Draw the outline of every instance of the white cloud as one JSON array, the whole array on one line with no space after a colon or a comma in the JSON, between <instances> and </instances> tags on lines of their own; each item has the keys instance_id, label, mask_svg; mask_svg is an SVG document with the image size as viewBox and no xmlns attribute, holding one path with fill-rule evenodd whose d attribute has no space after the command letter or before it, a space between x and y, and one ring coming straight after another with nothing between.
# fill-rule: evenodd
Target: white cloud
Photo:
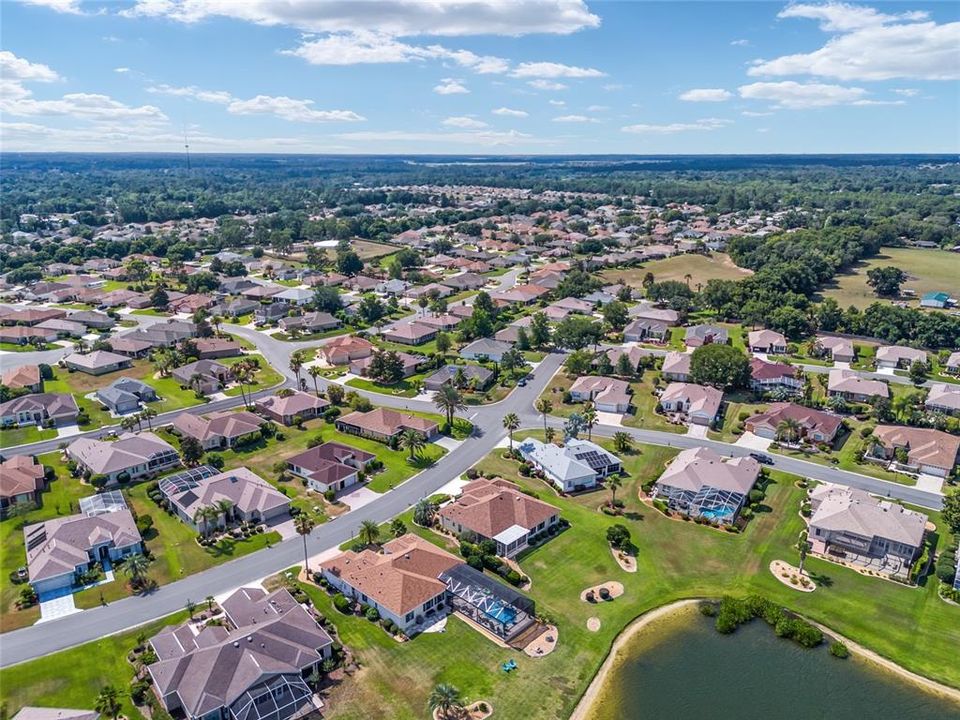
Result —
<instances>
[{"instance_id":1,"label":"white cloud","mask_svg":"<svg viewBox=\"0 0 960 720\"><path fill-rule=\"evenodd\" d=\"M56 100L38 100L31 97L22 97L10 100L6 97L0 104L0 110L15 116L66 116L78 119L96 122L127 120L136 120L148 122L165 122L168 118L159 108L150 105L136 106L129 106L106 95L89 93L69 93Z\"/></svg>"},{"instance_id":2,"label":"white cloud","mask_svg":"<svg viewBox=\"0 0 960 720\"><path fill-rule=\"evenodd\" d=\"M556 107L562 107L566 105L566 102L562 100L553 99L549 99L548 103Z\"/></svg>"},{"instance_id":3,"label":"white cloud","mask_svg":"<svg viewBox=\"0 0 960 720\"><path fill-rule=\"evenodd\" d=\"M226 105L236 100L231 94L225 91L214 91L201 89L194 86L180 87L176 87L164 84L155 86L151 86L146 89L149 93L192 98L200 101Z\"/></svg>"},{"instance_id":4,"label":"white cloud","mask_svg":"<svg viewBox=\"0 0 960 720\"><path fill-rule=\"evenodd\" d=\"M713 118L705 118L688 123L652 124L636 124L623 127L621 131L629 133L638 134L667 135L693 131L711 131L720 129L730 124L729 120Z\"/></svg>"},{"instance_id":5,"label":"white cloud","mask_svg":"<svg viewBox=\"0 0 960 720\"><path fill-rule=\"evenodd\" d=\"M732 41L731 40L730 45L733 46L748 46L751 42L747 39L736 39Z\"/></svg>"},{"instance_id":6,"label":"white cloud","mask_svg":"<svg viewBox=\"0 0 960 720\"><path fill-rule=\"evenodd\" d=\"M132 70L128 67L116 67L115 69L114 67L114 72L120 74L126 74L130 72Z\"/></svg>"},{"instance_id":7,"label":"white cloud","mask_svg":"<svg viewBox=\"0 0 960 720\"><path fill-rule=\"evenodd\" d=\"M591 78L604 77L605 73L593 68L585 68L552 62L525 62L519 64L511 73L512 77L523 78Z\"/></svg>"},{"instance_id":8,"label":"white cloud","mask_svg":"<svg viewBox=\"0 0 960 720\"><path fill-rule=\"evenodd\" d=\"M756 111L742 111L740 115L747 117L765 117L770 116L776 114L771 111L764 111L760 112Z\"/></svg>"},{"instance_id":9,"label":"white cloud","mask_svg":"<svg viewBox=\"0 0 960 720\"><path fill-rule=\"evenodd\" d=\"M770 128L766 127L760 127L762 128L757 128L756 131L758 133L766 133L770 131Z\"/></svg>"},{"instance_id":10,"label":"white cloud","mask_svg":"<svg viewBox=\"0 0 960 720\"><path fill-rule=\"evenodd\" d=\"M220 16L271 26L284 25L306 31L328 33L366 31L402 36L432 35L439 36L499 35L518 36L534 33L566 34L600 26L600 18L589 11L583 0L450 0L427 2L419 0L371 0L367 2L300 0L138 0L133 7L120 13L129 17L165 17L185 23L193 23L211 17Z\"/></svg>"},{"instance_id":11,"label":"white cloud","mask_svg":"<svg viewBox=\"0 0 960 720\"><path fill-rule=\"evenodd\" d=\"M434 92L441 95L462 94L466 94L470 92L468 88L459 80L451 78L443 78L438 85L433 88Z\"/></svg>"},{"instance_id":12,"label":"white cloud","mask_svg":"<svg viewBox=\"0 0 960 720\"><path fill-rule=\"evenodd\" d=\"M487 123L468 116L451 116L442 121L442 124L447 126L473 130L488 127Z\"/></svg>"},{"instance_id":13,"label":"white cloud","mask_svg":"<svg viewBox=\"0 0 960 720\"><path fill-rule=\"evenodd\" d=\"M500 107L491 111L493 115L523 118L528 117L528 112L522 110L518 110L505 107Z\"/></svg>"},{"instance_id":14,"label":"white cloud","mask_svg":"<svg viewBox=\"0 0 960 720\"><path fill-rule=\"evenodd\" d=\"M901 88L899 89L895 89L892 91L896 94L907 97L913 97L918 95L920 91L914 88Z\"/></svg>"},{"instance_id":15,"label":"white cloud","mask_svg":"<svg viewBox=\"0 0 960 720\"><path fill-rule=\"evenodd\" d=\"M623 89L623 84L619 83L606 83L600 87L605 91L617 91Z\"/></svg>"},{"instance_id":16,"label":"white cloud","mask_svg":"<svg viewBox=\"0 0 960 720\"><path fill-rule=\"evenodd\" d=\"M930 80L960 80L960 22L940 24L926 20L927 15L919 11L890 16L868 7L832 3L825 5L790 5L779 16L786 18L806 18L820 20L820 28L833 34L823 47L812 52L786 55L770 60L758 60L747 72L753 76L811 75L845 80L878 81L899 78Z\"/></svg>"},{"instance_id":17,"label":"white cloud","mask_svg":"<svg viewBox=\"0 0 960 720\"><path fill-rule=\"evenodd\" d=\"M587 112L604 112L610 109L609 106L601 105L591 105L587 107Z\"/></svg>"},{"instance_id":18,"label":"white cloud","mask_svg":"<svg viewBox=\"0 0 960 720\"><path fill-rule=\"evenodd\" d=\"M488 130L480 132L426 132L404 131L363 131L338 134L338 138L351 141L386 143L406 142L415 143L445 143L462 144L478 146L503 146L539 143L546 142L537 139L528 134L515 131L509 131L501 132Z\"/></svg>"},{"instance_id":19,"label":"white cloud","mask_svg":"<svg viewBox=\"0 0 960 720\"><path fill-rule=\"evenodd\" d=\"M721 102L726 101L732 98L733 94L724 89L716 88L703 88L699 89L692 89L684 92L679 95L680 100L691 102Z\"/></svg>"},{"instance_id":20,"label":"white cloud","mask_svg":"<svg viewBox=\"0 0 960 720\"><path fill-rule=\"evenodd\" d=\"M551 120L554 122L567 123L592 123L599 122L594 118L588 117L588 116L572 114L573 115L567 115L555 117Z\"/></svg>"},{"instance_id":21,"label":"white cloud","mask_svg":"<svg viewBox=\"0 0 960 720\"><path fill-rule=\"evenodd\" d=\"M52 82L59 80L59 75L49 67L40 63L35 63L20 57L9 51L0 51L0 77L5 81Z\"/></svg>"},{"instance_id":22,"label":"white cloud","mask_svg":"<svg viewBox=\"0 0 960 720\"><path fill-rule=\"evenodd\" d=\"M565 90L568 86L562 83L552 81L543 79L535 79L537 80L528 81L528 85L538 90L555 91Z\"/></svg>"},{"instance_id":23,"label":"white cloud","mask_svg":"<svg viewBox=\"0 0 960 720\"><path fill-rule=\"evenodd\" d=\"M239 115L268 114L286 120L294 122L351 122L364 121L364 117L352 111L344 110L318 110L311 108L315 101L295 99L284 96L276 96L258 95L248 100L234 100L226 107L229 113Z\"/></svg>"},{"instance_id":24,"label":"white cloud","mask_svg":"<svg viewBox=\"0 0 960 720\"><path fill-rule=\"evenodd\" d=\"M745 99L773 101L775 108L802 109L851 104L866 104L868 92L862 88L816 83L799 83L792 81L759 82L739 87L739 95Z\"/></svg>"},{"instance_id":25,"label":"white cloud","mask_svg":"<svg viewBox=\"0 0 960 720\"><path fill-rule=\"evenodd\" d=\"M39 6L48 8L60 13L71 14L84 14L80 7L80 0L20 0L21 3L28 5Z\"/></svg>"}]
</instances>

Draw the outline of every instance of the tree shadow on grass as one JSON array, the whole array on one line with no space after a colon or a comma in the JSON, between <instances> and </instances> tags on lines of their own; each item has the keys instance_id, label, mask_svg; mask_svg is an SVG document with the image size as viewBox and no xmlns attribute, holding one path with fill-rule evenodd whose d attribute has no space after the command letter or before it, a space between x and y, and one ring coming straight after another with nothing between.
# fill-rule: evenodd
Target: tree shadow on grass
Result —
<instances>
[{"instance_id":1,"label":"tree shadow on grass","mask_svg":"<svg viewBox=\"0 0 960 720\"><path fill-rule=\"evenodd\" d=\"M806 571L811 580L819 587L831 587L834 583L832 577L821 572L814 572Z\"/></svg>"}]
</instances>

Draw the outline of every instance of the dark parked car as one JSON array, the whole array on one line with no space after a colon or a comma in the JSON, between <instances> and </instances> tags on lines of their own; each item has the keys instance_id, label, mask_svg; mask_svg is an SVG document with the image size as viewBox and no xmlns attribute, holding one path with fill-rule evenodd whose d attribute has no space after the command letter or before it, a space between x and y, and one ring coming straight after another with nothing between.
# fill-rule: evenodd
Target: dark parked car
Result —
<instances>
[{"instance_id":1,"label":"dark parked car","mask_svg":"<svg viewBox=\"0 0 960 720\"><path fill-rule=\"evenodd\" d=\"M774 461L770 456L759 452L752 452L748 455L762 464L773 465Z\"/></svg>"}]
</instances>

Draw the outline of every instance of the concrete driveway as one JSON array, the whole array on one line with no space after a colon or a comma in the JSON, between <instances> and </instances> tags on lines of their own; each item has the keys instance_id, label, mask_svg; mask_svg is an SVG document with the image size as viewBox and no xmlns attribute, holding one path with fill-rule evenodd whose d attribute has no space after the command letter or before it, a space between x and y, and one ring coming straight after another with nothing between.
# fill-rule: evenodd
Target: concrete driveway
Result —
<instances>
[{"instance_id":1,"label":"concrete driveway","mask_svg":"<svg viewBox=\"0 0 960 720\"><path fill-rule=\"evenodd\" d=\"M773 441L772 439L762 438L748 431L742 434L733 444L740 447L745 447L754 450L764 451L768 450Z\"/></svg>"},{"instance_id":2,"label":"concrete driveway","mask_svg":"<svg viewBox=\"0 0 960 720\"><path fill-rule=\"evenodd\" d=\"M598 411L597 414L597 421L601 424L618 426L622 426L623 415L618 413L614 413Z\"/></svg>"},{"instance_id":3,"label":"concrete driveway","mask_svg":"<svg viewBox=\"0 0 960 720\"><path fill-rule=\"evenodd\" d=\"M351 511L358 509L369 504L379 498L382 494L371 490L366 486L360 486L338 497L338 499L349 507Z\"/></svg>"},{"instance_id":4,"label":"concrete driveway","mask_svg":"<svg viewBox=\"0 0 960 720\"><path fill-rule=\"evenodd\" d=\"M694 424L692 423L688 426L686 434L687 436L706 440L707 436L708 427L704 425Z\"/></svg>"},{"instance_id":5,"label":"concrete driveway","mask_svg":"<svg viewBox=\"0 0 960 720\"><path fill-rule=\"evenodd\" d=\"M265 523L269 531L277 531L280 535L282 540L286 540L297 536L298 534L295 527L293 518L285 516L283 517L275 518Z\"/></svg>"},{"instance_id":6,"label":"concrete driveway","mask_svg":"<svg viewBox=\"0 0 960 720\"><path fill-rule=\"evenodd\" d=\"M43 622L52 620L67 616L82 611L75 606L72 592L62 596L53 598L40 602L41 619L37 622Z\"/></svg>"},{"instance_id":7,"label":"concrete driveway","mask_svg":"<svg viewBox=\"0 0 960 720\"><path fill-rule=\"evenodd\" d=\"M930 474L923 473L918 476L915 487L918 489L931 492L941 492L944 480L943 478Z\"/></svg>"}]
</instances>

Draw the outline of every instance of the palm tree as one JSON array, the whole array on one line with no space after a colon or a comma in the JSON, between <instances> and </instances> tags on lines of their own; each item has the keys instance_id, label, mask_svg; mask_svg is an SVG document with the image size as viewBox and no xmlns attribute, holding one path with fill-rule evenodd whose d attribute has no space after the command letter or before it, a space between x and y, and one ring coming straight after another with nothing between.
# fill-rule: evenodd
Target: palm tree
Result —
<instances>
[{"instance_id":1,"label":"palm tree","mask_svg":"<svg viewBox=\"0 0 960 720\"><path fill-rule=\"evenodd\" d=\"M208 608L208 612L212 612L212 607L215 601L215 597L211 595L207 595L205 599Z\"/></svg>"},{"instance_id":2,"label":"palm tree","mask_svg":"<svg viewBox=\"0 0 960 720\"><path fill-rule=\"evenodd\" d=\"M300 373L303 366L303 362L298 353L294 353L290 359L289 366L296 376L298 390L300 389L301 385Z\"/></svg>"},{"instance_id":3,"label":"palm tree","mask_svg":"<svg viewBox=\"0 0 960 720\"><path fill-rule=\"evenodd\" d=\"M632 448L632 437L627 433L623 431L619 431L613 434L613 441L615 449L620 452L626 452Z\"/></svg>"},{"instance_id":4,"label":"palm tree","mask_svg":"<svg viewBox=\"0 0 960 720\"><path fill-rule=\"evenodd\" d=\"M198 373L194 373L190 378L189 383L190 387L194 389L197 392L199 392L200 384L203 380L203 376Z\"/></svg>"},{"instance_id":5,"label":"palm tree","mask_svg":"<svg viewBox=\"0 0 960 720\"><path fill-rule=\"evenodd\" d=\"M553 442L556 434L556 430L552 427L548 427L545 431L545 440L548 444Z\"/></svg>"},{"instance_id":6,"label":"palm tree","mask_svg":"<svg viewBox=\"0 0 960 720\"><path fill-rule=\"evenodd\" d=\"M245 407L250 407L245 392L245 385L252 379L252 370L246 363L246 361L242 361L233 366L233 371L234 377L240 387L242 399Z\"/></svg>"},{"instance_id":7,"label":"palm tree","mask_svg":"<svg viewBox=\"0 0 960 720\"><path fill-rule=\"evenodd\" d=\"M234 505L230 500L222 499L217 501L214 508L218 520L221 513L223 517L225 525L228 524L232 517Z\"/></svg>"},{"instance_id":8,"label":"palm tree","mask_svg":"<svg viewBox=\"0 0 960 720\"><path fill-rule=\"evenodd\" d=\"M203 526L201 532L205 536L209 534L211 523L211 521L215 519L214 514L216 511L210 506L201 507L196 510L193 519L194 523L199 527Z\"/></svg>"},{"instance_id":9,"label":"palm tree","mask_svg":"<svg viewBox=\"0 0 960 720\"><path fill-rule=\"evenodd\" d=\"M315 365L308 368L308 373L314 381L315 387L315 393L318 398L319 396L318 378L322 373L322 369L318 366Z\"/></svg>"},{"instance_id":10,"label":"palm tree","mask_svg":"<svg viewBox=\"0 0 960 720\"><path fill-rule=\"evenodd\" d=\"M151 419L158 415L157 411L152 408L147 407L140 413L140 417L146 421L150 430L152 430L152 424Z\"/></svg>"},{"instance_id":11,"label":"palm tree","mask_svg":"<svg viewBox=\"0 0 960 720\"><path fill-rule=\"evenodd\" d=\"M101 688L95 702L94 709L103 716L110 718L112 720L117 720L121 710L121 705L118 690L110 684Z\"/></svg>"},{"instance_id":12,"label":"palm tree","mask_svg":"<svg viewBox=\"0 0 960 720\"><path fill-rule=\"evenodd\" d=\"M142 423L143 419L140 413L136 413L136 414L132 416L136 423L139 432L142 430Z\"/></svg>"},{"instance_id":13,"label":"palm tree","mask_svg":"<svg viewBox=\"0 0 960 720\"><path fill-rule=\"evenodd\" d=\"M547 415L552 411L553 407L552 402L543 396L536 401L535 406L536 410L543 415L544 428L545 434L547 430Z\"/></svg>"},{"instance_id":14,"label":"palm tree","mask_svg":"<svg viewBox=\"0 0 960 720\"><path fill-rule=\"evenodd\" d=\"M196 603L191 600L192 599L187 599L185 605L185 609L186 609L191 620L193 620L195 615L196 607Z\"/></svg>"},{"instance_id":15,"label":"palm tree","mask_svg":"<svg viewBox=\"0 0 960 720\"><path fill-rule=\"evenodd\" d=\"M411 428L404 431L400 437L400 446L409 451L410 455L409 459L412 463L416 454L425 446L425 442L421 433Z\"/></svg>"},{"instance_id":16,"label":"palm tree","mask_svg":"<svg viewBox=\"0 0 960 720\"><path fill-rule=\"evenodd\" d=\"M690 286L690 283L692 279L692 274L688 273L684 275L684 279L688 287Z\"/></svg>"},{"instance_id":17,"label":"palm tree","mask_svg":"<svg viewBox=\"0 0 960 720\"><path fill-rule=\"evenodd\" d=\"M441 718L449 718L453 713L458 714L464 709L464 704L461 693L455 686L446 683L442 683L435 686L429 695L427 703L430 710L438 713Z\"/></svg>"},{"instance_id":18,"label":"palm tree","mask_svg":"<svg viewBox=\"0 0 960 720\"><path fill-rule=\"evenodd\" d=\"M156 351L153 355L153 361L161 377L166 376L173 363L173 358L171 352L167 349L163 349Z\"/></svg>"},{"instance_id":19,"label":"palm tree","mask_svg":"<svg viewBox=\"0 0 960 720\"><path fill-rule=\"evenodd\" d=\"M310 516L305 513L299 513L294 520L294 526L296 531L302 538L304 554L304 564L305 572L309 574L309 570L307 548L307 538L314 528L316 523Z\"/></svg>"},{"instance_id":20,"label":"palm tree","mask_svg":"<svg viewBox=\"0 0 960 720\"><path fill-rule=\"evenodd\" d=\"M799 573L802 577L804 564L809 550L808 536L806 531L802 531L798 539L798 547L800 560L799 569Z\"/></svg>"},{"instance_id":21,"label":"palm tree","mask_svg":"<svg viewBox=\"0 0 960 720\"><path fill-rule=\"evenodd\" d=\"M455 412L467 409L459 389L448 383L443 385L434 395L434 402L436 407L445 413L448 427L452 428Z\"/></svg>"},{"instance_id":22,"label":"palm tree","mask_svg":"<svg viewBox=\"0 0 960 720\"><path fill-rule=\"evenodd\" d=\"M213 316L210 320L216 331L217 335L220 335L221 326L223 319L219 314Z\"/></svg>"},{"instance_id":23,"label":"palm tree","mask_svg":"<svg viewBox=\"0 0 960 720\"><path fill-rule=\"evenodd\" d=\"M616 498L616 490L622 486L623 482L621 477L617 475L611 475L605 480L611 492L611 500L610 504L612 508L615 504Z\"/></svg>"},{"instance_id":24,"label":"palm tree","mask_svg":"<svg viewBox=\"0 0 960 720\"><path fill-rule=\"evenodd\" d=\"M786 418L777 424L776 433L777 438L785 440L789 442L794 442L799 438L801 430L801 425L795 418Z\"/></svg>"},{"instance_id":25,"label":"palm tree","mask_svg":"<svg viewBox=\"0 0 960 720\"><path fill-rule=\"evenodd\" d=\"M130 431L137 423L137 419L133 416L126 416L121 419L120 425L122 429L126 431Z\"/></svg>"},{"instance_id":26,"label":"palm tree","mask_svg":"<svg viewBox=\"0 0 960 720\"><path fill-rule=\"evenodd\" d=\"M371 520L363 520L360 526L358 536L361 542L365 545L376 545L380 538L380 529L376 522Z\"/></svg>"},{"instance_id":27,"label":"palm tree","mask_svg":"<svg viewBox=\"0 0 960 720\"><path fill-rule=\"evenodd\" d=\"M131 585L135 588L143 587L146 582L150 561L145 555L139 553L130 556L124 561L121 567L122 572L130 578Z\"/></svg>"},{"instance_id":28,"label":"palm tree","mask_svg":"<svg viewBox=\"0 0 960 720\"><path fill-rule=\"evenodd\" d=\"M508 413L503 419L502 423L504 428L508 430L509 446L510 454L513 455L513 432L520 427L520 422L518 416L514 413Z\"/></svg>"},{"instance_id":29,"label":"palm tree","mask_svg":"<svg viewBox=\"0 0 960 720\"><path fill-rule=\"evenodd\" d=\"M597 412L594 404L591 402L586 404L584 411L582 413L584 424L587 428L588 432L588 440L592 440L592 428L597 422Z\"/></svg>"}]
</instances>

